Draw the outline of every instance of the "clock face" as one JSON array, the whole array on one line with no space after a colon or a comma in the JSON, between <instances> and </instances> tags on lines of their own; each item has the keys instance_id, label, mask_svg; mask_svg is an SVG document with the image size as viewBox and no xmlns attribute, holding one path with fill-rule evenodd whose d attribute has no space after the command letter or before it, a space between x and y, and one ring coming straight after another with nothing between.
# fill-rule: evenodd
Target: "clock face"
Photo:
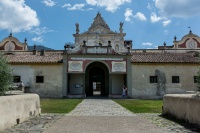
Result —
<instances>
[{"instance_id":1,"label":"clock face","mask_svg":"<svg viewBox=\"0 0 200 133\"><path fill-rule=\"evenodd\" d=\"M16 46L12 43L8 43L7 45L6 43L5 50L8 51L14 51L15 47Z\"/></svg>"},{"instance_id":2,"label":"clock face","mask_svg":"<svg viewBox=\"0 0 200 133\"><path fill-rule=\"evenodd\" d=\"M196 41L192 39L191 39L187 41L186 44L188 48L192 48L192 49L196 47Z\"/></svg>"}]
</instances>

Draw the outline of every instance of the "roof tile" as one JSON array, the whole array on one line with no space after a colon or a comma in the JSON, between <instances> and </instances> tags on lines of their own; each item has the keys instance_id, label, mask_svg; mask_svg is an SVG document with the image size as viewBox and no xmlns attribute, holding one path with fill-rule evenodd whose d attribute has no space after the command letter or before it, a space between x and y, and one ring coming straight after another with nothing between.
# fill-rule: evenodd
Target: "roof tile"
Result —
<instances>
[{"instance_id":1,"label":"roof tile","mask_svg":"<svg viewBox=\"0 0 200 133\"><path fill-rule=\"evenodd\" d=\"M134 62L152 63L197 63L199 62L198 57L196 57L195 58L194 53L150 53L146 52L148 53L133 53L132 56L131 61Z\"/></svg>"},{"instance_id":2,"label":"roof tile","mask_svg":"<svg viewBox=\"0 0 200 133\"><path fill-rule=\"evenodd\" d=\"M13 54L7 55L5 55L6 59L7 57L8 63L58 63L62 61L63 57L61 53L45 53L45 55L41 56L37 54L38 55L28 54L17 54L11 55Z\"/></svg>"}]
</instances>

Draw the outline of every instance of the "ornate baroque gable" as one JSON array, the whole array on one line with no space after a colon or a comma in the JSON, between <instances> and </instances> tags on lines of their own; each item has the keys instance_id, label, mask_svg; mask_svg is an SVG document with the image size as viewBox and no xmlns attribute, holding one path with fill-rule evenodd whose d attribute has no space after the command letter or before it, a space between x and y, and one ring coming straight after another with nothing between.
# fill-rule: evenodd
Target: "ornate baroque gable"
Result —
<instances>
[{"instance_id":1,"label":"ornate baroque gable","mask_svg":"<svg viewBox=\"0 0 200 133\"><path fill-rule=\"evenodd\" d=\"M0 42L0 50L5 51L23 51L27 50L27 45L26 41L27 41L25 37L24 43L19 42L19 40L11 35L13 34L11 32L10 35L2 40L2 42Z\"/></svg>"},{"instance_id":2,"label":"ornate baroque gable","mask_svg":"<svg viewBox=\"0 0 200 133\"><path fill-rule=\"evenodd\" d=\"M113 33L115 32L111 31L109 27L101 16L102 15L98 12L95 18L94 19L94 20L90 27L86 33Z\"/></svg>"},{"instance_id":3,"label":"ornate baroque gable","mask_svg":"<svg viewBox=\"0 0 200 133\"><path fill-rule=\"evenodd\" d=\"M79 51L83 49L83 46L86 47L108 47L116 51L117 52L126 52L127 50L127 48L124 43L124 36L127 34L123 33L123 22L120 22L119 27L119 32L120 33L111 31L109 27L101 16L100 12L99 14L98 12L97 14L88 30L86 32L79 34L79 25L78 23L74 24L76 25L76 34L72 34L75 38L75 43L74 47L72 51ZM106 54L103 52L102 52L102 53ZM104 48L106 49L108 48Z\"/></svg>"},{"instance_id":4,"label":"ornate baroque gable","mask_svg":"<svg viewBox=\"0 0 200 133\"><path fill-rule=\"evenodd\" d=\"M200 37L197 35L193 34L191 30L190 30L189 34L185 35L180 41L176 41L176 37L174 41L174 47L177 48L181 48L179 49L186 48L191 49L200 48Z\"/></svg>"},{"instance_id":5,"label":"ornate baroque gable","mask_svg":"<svg viewBox=\"0 0 200 133\"><path fill-rule=\"evenodd\" d=\"M177 40L176 35L174 38L174 42L173 40L174 45L170 46L166 46L166 44L164 41L164 46L158 46L158 49L173 50L179 49L182 50L183 53L185 49L185 52L194 51L196 49L200 49L200 37L197 35L192 33L191 29L189 32L189 34L188 34L184 36L183 36L181 40ZM176 52L175 50L174 52Z\"/></svg>"}]
</instances>

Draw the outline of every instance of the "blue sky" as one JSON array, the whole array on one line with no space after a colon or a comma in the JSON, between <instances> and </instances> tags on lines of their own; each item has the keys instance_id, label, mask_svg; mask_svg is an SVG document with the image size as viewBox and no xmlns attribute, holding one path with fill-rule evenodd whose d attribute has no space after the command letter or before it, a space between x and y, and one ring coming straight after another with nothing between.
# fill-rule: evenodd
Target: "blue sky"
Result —
<instances>
[{"instance_id":1,"label":"blue sky","mask_svg":"<svg viewBox=\"0 0 200 133\"><path fill-rule=\"evenodd\" d=\"M28 45L32 46L33 44L41 45L58 50L64 49L64 44L69 42L73 43L74 41L73 35L75 32L75 23L79 23L80 33L87 31L97 13L100 12L102 16L112 31L116 31L119 32L119 23L124 22L123 30L126 34L125 39L133 41L133 49L145 49L149 48L154 49L161 45L165 42L169 46L173 45L173 39L176 34L178 41L185 35L189 33L189 27L191 27L193 33L200 36L200 0L0 0L0 41L9 35L10 32L12 31L14 37L18 38L20 42L23 42L25 37L27 38Z\"/></svg>"}]
</instances>

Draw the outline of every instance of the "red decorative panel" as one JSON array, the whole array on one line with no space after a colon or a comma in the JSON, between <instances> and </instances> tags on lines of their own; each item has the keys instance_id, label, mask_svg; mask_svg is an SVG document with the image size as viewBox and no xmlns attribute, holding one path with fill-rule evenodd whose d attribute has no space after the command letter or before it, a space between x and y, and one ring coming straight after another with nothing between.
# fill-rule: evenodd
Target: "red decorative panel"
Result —
<instances>
[{"instance_id":1,"label":"red decorative panel","mask_svg":"<svg viewBox=\"0 0 200 133\"><path fill-rule=\"evenodd\" d=\"M0 47L0 50L5 50L5 44L9 41L5 42L3 46Z\"/></svg>"},{"instance_id":2,"label":"red decorative panel","mask_svg":"<svg viewBox=\"0 0 200 133\"><path fill-rule=\"evenodd\" d=\"M4 45L0 47L0 50L5 50L4 47Z\"/></svg>"},{"instance_id":3,"label":"red decorative panel","mask_svg":"<svg viewBox=\"0 0 200 133\"><path fill-rule=\"evenodd\" d=\"M178 45L178 48L186 48L186 43L189 39L190 38L186 39L184 43Z\"/></svg>"},{"instance_id":4,"label":"red decorative panel","mask_svg":"<svg viewBox=\"0 0 200 133\"><path fill-rule=\"evenodd\" d=\"M197 48L200 48L200 44L194 37L193 40L195 40L197 44Z\"/></svg>"},{"instance_id":5,"label":"red decorative panel","mask_svg":"<svg viewBox=\"0 0 200 133\"><path fill-rule=\"evenodd\" d=\"M15 42L11 41L13 42L15 46L15 50L23 50L23 47L21 47L17 46Z\"/></svg>"}]
</instances>

